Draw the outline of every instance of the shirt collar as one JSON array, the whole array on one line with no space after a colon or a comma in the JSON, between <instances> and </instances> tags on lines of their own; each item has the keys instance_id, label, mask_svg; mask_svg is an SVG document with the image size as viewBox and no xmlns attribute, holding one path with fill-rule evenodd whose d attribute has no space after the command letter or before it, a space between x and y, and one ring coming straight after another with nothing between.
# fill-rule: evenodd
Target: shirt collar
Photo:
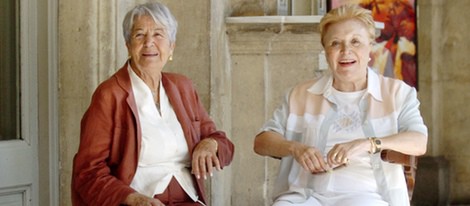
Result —
<instances>
[{"instance_id":1,"label":"shirt collar","mask_svg":"<svg viewBox=\"0 0 470 206\"><path fill-rule=\"evenodd\" d=\"M382 101L383 100L381 92L381 86L379 76L377 73L377 72L370 68L368 68L368 80L367 92L371 94L373 98L374 98L378 101Z\"/></svg>"},{"instance_id":2,"label":"shirt collar","mask_svg":"<svg viewBox=\"0 0 470 206\"><path fill-rule=\"evenodd\" d=\"M131 86L133 90L135 98L140 100L136 101L144 104L153 105L150 107L154 107L156 108L155 105L154 98L151 90L145 83L134 71L131 67L129 63L128 66L128 70L131 81ZM160 107L161 115L165 115L166 111L169 107L171 107L167 101L168 97L162 83L162 79L160 79L159 85L159 91ZM154 110L157 111L156 109Z\"/></svg>"},{"instance_id":3,"label":"shirt collar","mask_svg":"<svg viewBox=\"0 0 470 206\"><path fill-rule=\"evenodd\" d=\"M333 75L328 71L325 75L321 77L309 88L308 87L308 92L313 93L311 94L321 95L325 96L328 100L332 93ZM373 70L369 67L368 68L368 72L366 93L370 94L372 97L379 101L382 101L382 97L380 85L379 75Z\"/></svg>"}]
</instances>

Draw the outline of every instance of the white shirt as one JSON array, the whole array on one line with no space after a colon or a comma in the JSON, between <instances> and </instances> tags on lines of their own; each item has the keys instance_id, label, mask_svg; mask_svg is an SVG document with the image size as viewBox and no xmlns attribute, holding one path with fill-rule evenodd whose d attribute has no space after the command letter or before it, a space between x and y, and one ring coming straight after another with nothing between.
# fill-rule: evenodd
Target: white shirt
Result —
<instances>
[{"instance_id":1,"label":"white shirt","mask_svg":"<svg viewBox=\"0 0 470 206\"><path fill-rule=\"evenodd\" d=\"M181 126L171 105L161 82L159 87L160 101L160 107L161 115L156 106L151 90L137 74L128 66L132 87L135 97L142 133L142 139L137 171L132 181L130 186L138 192L145 195L152 197L157 194L163 193L173 176L177 180L187 194L195 201L198 199L193 180L189 168L191 163L187 143Z\"/></svg>"},{"instance_id":2,"label":"white shirt","mask_svg":"<svg viewBox=\"0 0 470 206\"><path fill-rule=\"evenodd\" d=\"M316 175L317 177L312 179L312 185L314 190L319 193L324 194L343 192L347 193L368 192L374 193L378 192L371 164L370 155L363 153L349 159L348 169L341 168L334 171ZM323 155L325 158L330 150L337 144L347 142L364 137L365 135L362 129L362 123L364 118L359 106L359 102L364 96L365 90L354 92L340 92L332 87L332 96L334 101L337 106L337 112L338 114L332 123L327 134L327 140L325 149Z\"/></svg>"}]
</instances>

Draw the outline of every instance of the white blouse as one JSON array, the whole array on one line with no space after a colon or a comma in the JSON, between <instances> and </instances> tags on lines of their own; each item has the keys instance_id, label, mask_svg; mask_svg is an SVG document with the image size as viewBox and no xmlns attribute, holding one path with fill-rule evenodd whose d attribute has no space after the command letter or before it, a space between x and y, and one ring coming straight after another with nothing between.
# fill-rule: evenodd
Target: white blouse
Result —
<instances>
[{"instance_id":1,"label":"white blouse","mask_svg":"<svg viewBox=\"0 0 470 206\"><path fill-rule=\"evenodd\" d=\"M360 192L371 193L377 193L378 189L371 164L370 156L367 152L352 158L351 157L347 169L340 168L331 172L316 175L312 182L314 190L324 195L331 193L337 193L341 192L348 193L356 193ZM365 90L354 92L341 92L333 88L332 93L334 101L337 106L337 115L329 129L327 139L326 145L323 156L326 157L328 152L337 144L351 141L363 138L365 135L362 129L362 123L364 119L363 114L360 110L359 103L365 94Z\"/></svg>"},{"instance_id":2,"label":"white blouse","mask_svg":"<svg viewBox=\"0 0 470 206\"><path fill-rule=\"evenodd\" d=\"M198 199L194 184L189 167L191 163L187 143L183 131L161 82L159 87L160 95L160 107L161 115L156 106L151 90L137 74L128 66L129 73L137 107L142 133L142 139L137 171L132 181L130 186L138 192L151 197L155 195L163 193L173 176L177 180L187 194L195 201Z\"/></svg>"}]
</instances>

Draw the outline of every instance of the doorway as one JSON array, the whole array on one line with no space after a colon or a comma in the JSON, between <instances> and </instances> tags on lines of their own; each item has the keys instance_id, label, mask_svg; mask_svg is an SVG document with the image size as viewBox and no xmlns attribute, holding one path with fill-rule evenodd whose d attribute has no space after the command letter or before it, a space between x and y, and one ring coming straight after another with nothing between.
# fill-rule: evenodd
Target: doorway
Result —
<instances>
[{"instance_id":1,"label":"doorway","mask_svg":"<svg viewBox=\"0 0 470 206\"><path fill-rule=\"evenodd\" d=\"M0 8L4 8L0 16L0 68L0 205L58 205L58 159L57 128L57 110L55 106L57 99L56 68L57 62L55 45L57 41L56 34L57 4L56 0L40 0L36 1L20 0L1 0Z\"/></svg>"}]
</instances>

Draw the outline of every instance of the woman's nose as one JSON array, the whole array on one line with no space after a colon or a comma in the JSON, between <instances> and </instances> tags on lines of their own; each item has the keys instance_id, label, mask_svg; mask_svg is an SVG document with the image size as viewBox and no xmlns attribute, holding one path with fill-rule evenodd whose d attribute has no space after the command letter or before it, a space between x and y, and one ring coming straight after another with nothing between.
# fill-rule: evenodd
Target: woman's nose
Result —
<instances>
[{"instance_id":1,"label":"woman's nose","mask_svg":"<svg viewBox=\"0 0 470 206\"><path fill-rule=\"evenodd\" d=\"M341 51L344 52L349 52L351 48L351 45L347 44L342 44L341 47Z\"/></svg>"},{"instance_id":2,"label":"woman's nose","mask_svg":"<svg viewBox=\"0 0 470 206\"><path fill-rule=\"evenodd\" d=\"M154 40L151 35L147 35L149 34L145 35L144 44L144 46L149 47L153 46L154 44Z\"/></svg>"}]
</instances>

